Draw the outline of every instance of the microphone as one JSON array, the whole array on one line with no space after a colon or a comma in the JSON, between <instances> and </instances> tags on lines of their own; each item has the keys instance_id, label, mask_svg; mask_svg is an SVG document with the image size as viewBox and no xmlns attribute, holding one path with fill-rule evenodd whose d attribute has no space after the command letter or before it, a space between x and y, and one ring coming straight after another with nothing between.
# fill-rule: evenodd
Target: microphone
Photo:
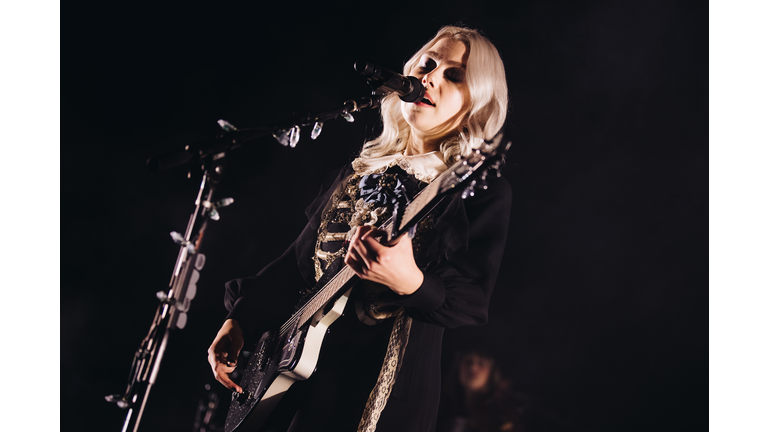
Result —
<instances>
[{"instance_id":1,"label":"microphone","mask_svg":"<svg viewBox=\"0 0 768 432\"><path fill-rule=\"evenodd\" d=\"M411 76L405 76L380 67L370 62L360 60L355 62L354 67L356 71L366 78L374 89L374 93L383 95L390 93L397 93L402 101L411 103L421 101L424 97L425 93L425 89L418 78Z\"/></svg>"}]
</instances>

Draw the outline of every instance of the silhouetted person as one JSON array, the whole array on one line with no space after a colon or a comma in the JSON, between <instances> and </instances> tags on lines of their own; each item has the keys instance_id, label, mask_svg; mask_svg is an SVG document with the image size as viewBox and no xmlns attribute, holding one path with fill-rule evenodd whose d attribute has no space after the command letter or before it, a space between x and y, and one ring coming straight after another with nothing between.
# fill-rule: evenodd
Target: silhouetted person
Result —
<instances>
[{"instance_id":1,"label":"silhouetted person","mask_svg":"<svg viewBox=\"0 0 768 432\"><path fill-rule=\"evenodd\" d=\"M524 425L524 417L527 407L527 402L511 392L509 382L503 378L497 363L492 355L476 350L459 354L445 383L441 400L437 432L484 432L531 431Z\"/></svg>"}]
</instances>

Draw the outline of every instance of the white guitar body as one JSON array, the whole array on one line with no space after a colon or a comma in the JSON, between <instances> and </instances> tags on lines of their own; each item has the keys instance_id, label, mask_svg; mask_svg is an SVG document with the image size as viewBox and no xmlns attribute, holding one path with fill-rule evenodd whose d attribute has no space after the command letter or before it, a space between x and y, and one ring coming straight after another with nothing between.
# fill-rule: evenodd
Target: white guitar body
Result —
<instances>
[{"instance_id":1,"label":"white guitar body","mask_svg":"<svg viewBox=\"0 0 768 432\"><path fill-rule=\"evenodd\" d=\"M303 344L299 358L292 369L282 371L277 375L261 398L259 403L252 408L245 421L236 426L237 430L248 432L257 431L264 423L275 408L282 397L296 381L308 379L315 370L324 338L330 325L341 316L346 305L351 291L351 288L336 300L331 309L325 314L323 309L317 311L311 320L303 340ZM297 344L301 338L299 333L293 343Z\"/></svg>"},{"instance_id":2,"label":"white guitar body","mask_svg":"<svg viewBox=\"0 0 768 432\"><path fill-rule=\"evenodd\" d=\"M327 333L328 327L341 316L348 300L351 289L341 296L334 304L333 308L324 315L323 310L319 310L313 317L305 338L302 352L299 360L293 370L284 372L283 375L294 380L307 380L315 370L324 337Z\"/></svg>"}]
</instances>

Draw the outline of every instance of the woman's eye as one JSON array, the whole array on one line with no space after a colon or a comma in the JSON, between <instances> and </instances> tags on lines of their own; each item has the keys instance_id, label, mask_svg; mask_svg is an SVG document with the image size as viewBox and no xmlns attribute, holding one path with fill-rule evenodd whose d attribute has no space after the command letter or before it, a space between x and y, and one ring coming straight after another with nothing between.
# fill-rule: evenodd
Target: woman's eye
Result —
<instances>
[{"instance_id":1,"label":"woman's eye","mask_svg":"<svg viewBox=\"0 0 768 432\"><path fill-rule=\"evenodd\" d=\"M444 75L446 79L450 81L459 83L464 81L465 73L463 69L455 68L451 68L446 70Z\"/></svg>"},{"instance_id":2,"label":"woman's eye","mask_svg":"<svg viewBox=\"0 0 768 432\"><path fill-rule=\"evenodd\" d=\"M432 59L427 58L426 60L422 61L419 67L420 72L425 73L427 73L435 69L436 65L436 62Z\"/></svg>"}]
</instances>

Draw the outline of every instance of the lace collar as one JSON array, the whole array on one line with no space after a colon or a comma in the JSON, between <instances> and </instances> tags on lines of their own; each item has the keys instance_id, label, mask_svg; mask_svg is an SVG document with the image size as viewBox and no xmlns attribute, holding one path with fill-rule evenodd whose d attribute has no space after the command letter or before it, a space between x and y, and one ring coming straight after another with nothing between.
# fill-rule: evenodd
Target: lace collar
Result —
<instances>
[{"instance_id":1,"label":"lace collar","mask_svg":"<svg viewBox=\"0 0 768 432\"><path fill-rule=\"evenodd\" d=\"M356 158L352 163L352 167L358 175L365 175L375 173L382 173L392 166L397 165L410 174L414 175L418 180L429 183L433 180L448 167L440 158L437 154L437 150L424 154L408 156L401 153L369 159Z\"/></svg>"}]
</instances>

